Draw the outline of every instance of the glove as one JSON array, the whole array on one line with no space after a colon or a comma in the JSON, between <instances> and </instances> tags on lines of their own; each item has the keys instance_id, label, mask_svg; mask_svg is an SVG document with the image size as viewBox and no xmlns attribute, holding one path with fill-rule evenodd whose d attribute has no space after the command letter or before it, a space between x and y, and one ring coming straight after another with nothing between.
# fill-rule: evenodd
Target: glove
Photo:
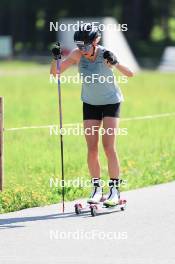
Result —
<instances>
[{"instance_id":1,"label":"glove","mask_svg":"<svg viewBox=\"0 0 175 264\"><path fill-rule=\"evenodd\" d=\"M58 41L53 47L51 50L53 58L56 60L61 59L61 49L60 44Z\"/></svg>"},{"instance_id":2,"label":"glove","mask_svg":"<svg viewBox=\"0 0 175 264\"><path fill-rule=\"evenodd\" d=\"M103 57L103 58L107 60L107 62L111 64L111 65L115 65L115 64L119 63L115 55L111 52L107 50L105 52L104 50Z\"/></svg>"}]
</instances>

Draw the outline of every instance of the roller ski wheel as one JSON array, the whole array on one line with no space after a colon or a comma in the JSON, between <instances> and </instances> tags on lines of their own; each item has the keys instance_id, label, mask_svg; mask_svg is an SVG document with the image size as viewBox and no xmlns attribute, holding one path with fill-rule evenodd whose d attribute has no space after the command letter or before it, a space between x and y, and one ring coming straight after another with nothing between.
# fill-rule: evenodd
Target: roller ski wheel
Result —
<instances>
[{"instance_id":1,"label":"roller ski wheel","mask_svg":"<svg viewBox=\"0 0 175 264\"><path fill-rule=\"evenodd\" d=\"M126 205L127 201L125 200L120 200L119 202L120 210L123 211L125 210Z\"/></svg>"},{"instance_id":2,"label":"roller ski wheel","mask_svg":"<svg viewBox=\"0 0 175 264\"><path fill-rule=\"evenodd\" d=\"M75 204L75 211L76 215L80 215L82 211L82 205L80 204Z\"/></svg>"},{"instance_id":3,"label":"roller ski wheel","mask_svg":"<svg viewBox=\"0 0 175 264\"><path fill-rule=\"evenodd\" d=\"M97 215L98 207L95 205L90 205L90 210L92 218L93 217Z\"/></svg>"}]
</instances>

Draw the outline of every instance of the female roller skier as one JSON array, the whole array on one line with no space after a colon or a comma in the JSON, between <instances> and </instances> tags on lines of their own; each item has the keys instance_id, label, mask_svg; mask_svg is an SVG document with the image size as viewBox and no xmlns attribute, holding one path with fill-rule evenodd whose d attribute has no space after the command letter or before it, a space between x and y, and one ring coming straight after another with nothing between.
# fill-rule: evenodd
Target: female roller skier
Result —
<instances>
[{"instance_id":1,"label":"female roller skier","mask_svg":"<svg viewBox=\"0 0 175 264\"><path fill-rule=\"evenodd\" d=\"M102 197L102 188L100 178L100 167L98 155L99 130L102 125L105 132L102 136L102 141L108 164L109 182L109 193L106 200L104 201L104 205L112 206L118 204L120 195L119 191L120 179L120 168L118 156L115 148L116 130L119 126L120 109L123 96L117 83L115 82L113 72L114 67L124 75L131 78L133 75L132 71L118 62L116 57L114 54L98 44L102 35L97 28L94 29L91 25L85 24L76 31L74 35L74 41L77 46L70 54L70 55L61 62L61 67L60 72L63 72L73 65L78 65L79 71L82 76L84 81L82 85L81 99L83 103L83 108L84 132L89 131L85 135L87 146L87 159L89 171L92 178L93 191L87 202L90 203L99 203ZM56 45L52 50L53 59L51 65L51 73L56 77L57 71L56 61L60 53L60 47ZM101 76L103 76L103 82L100 81ZM96 76L95 80L92 76Z\"/></svg>"}]
</instances>

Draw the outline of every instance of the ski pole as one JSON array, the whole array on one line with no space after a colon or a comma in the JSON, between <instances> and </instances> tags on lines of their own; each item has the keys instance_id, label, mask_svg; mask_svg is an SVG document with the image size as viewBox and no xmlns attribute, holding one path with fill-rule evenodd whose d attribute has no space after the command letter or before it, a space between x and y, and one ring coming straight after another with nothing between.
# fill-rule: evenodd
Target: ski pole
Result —
<instances>
[{"instance_id":1,"label":"ski pole","mask_svg":"<svg viewBox=\"0 0 175 264\"><path fill-rule=\"evenodd\" d=\"M63 140L63 136L61 132L62 130L62 108L61 91L60 74L61 55L62 54L59 54L56 63L57 61L57 65L58 83L58 105L59 117L60 135L60 140L61 162L61 167L62 185L62 210L64 214L65 204L65 197L64 180L64 161ZM58 46L61 46L59 45L61 44L57 43Z\"/></svg>"}]
</instances>

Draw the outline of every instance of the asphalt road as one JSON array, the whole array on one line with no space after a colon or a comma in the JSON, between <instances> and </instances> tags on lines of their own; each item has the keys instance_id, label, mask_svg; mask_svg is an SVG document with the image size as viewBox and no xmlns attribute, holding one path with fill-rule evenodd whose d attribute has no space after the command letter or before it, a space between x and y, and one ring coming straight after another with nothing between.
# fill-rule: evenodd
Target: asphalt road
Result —
<instances>
[{"instance_id":1,"label":"asphalt road","mask_svg":"<svg viewBox=\"0 0 175 264\"><path fill-rule=\"evenodd\" d=\"M77 217L74 213L74 202L70 202L66 204L66 211L64 215L60 213L61 205L55 205L38 208L33 208L11 213L0 215L0 263L3 264L34 264L57 263L70 264L74 263L79 264L87 264L91 263L110 264L116 263L121 264L175 264L175 182L174 182L147 188L140 189L123 193L123 197L128 200L127 209L123 212L105 212L97 217L92 217L87 213Z\"/></svg>"}]
</instances>

